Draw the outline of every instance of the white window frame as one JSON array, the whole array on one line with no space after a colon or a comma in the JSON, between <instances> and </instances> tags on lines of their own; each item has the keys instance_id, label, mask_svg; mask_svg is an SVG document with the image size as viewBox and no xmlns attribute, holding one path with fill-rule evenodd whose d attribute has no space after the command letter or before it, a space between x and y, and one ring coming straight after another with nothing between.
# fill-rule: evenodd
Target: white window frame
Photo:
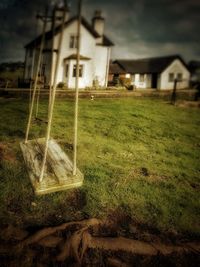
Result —
<instances>
[{"instance_id":1,"label":"white window frame","mask_svg":"<svg viewBox=\"0 0 200 267\"><path fill-rule=\"evenodd\" d=\"M182 81L183 77L183 73L179 72L181 73L177 73L177 79L178 81Z\"/></svg>"},{"instance_id":2,"label":"white window frame","mask_svg":"<svg viewBox=\"0 0 200 267\"><path fill-rule=\"evenodd\" d=\"M72 49L77 48L78 40L78 36L75 34L71 34L69 40L69 48Z\"/></svg>"},{"instance_id":3,"label":"white window frame","mask_svg":"<svg viewBox=\"0 0 200 267\"><path fill-rule=\"evenodd\" d=\"M68 78L69 74L69 66L68 62L65 66L65 77Z\"/></svg>"},{"instance_id":4,"label":"white window frame","mask_svg":"<svg viewBox=\"0 0 200 267\"><path fill-rule=\"evenodd\" d=\"M175 77L174 73L169 73L168 76L168 82L174 82Z\"/></svg>"},{"instance_id":5,"label":"white window frame","mask_svg":"<svg viewBox=\"0 0 200 267\"><path fill-rule=\"evenodd\" d=\"M85 65L81 64L79 66L79 78L83 78L84 74L84 66ZM74 64L73 67L72 73L72 77L75 78L76 76L76 66L78 65Z\"/></svg>"}]
</instances>

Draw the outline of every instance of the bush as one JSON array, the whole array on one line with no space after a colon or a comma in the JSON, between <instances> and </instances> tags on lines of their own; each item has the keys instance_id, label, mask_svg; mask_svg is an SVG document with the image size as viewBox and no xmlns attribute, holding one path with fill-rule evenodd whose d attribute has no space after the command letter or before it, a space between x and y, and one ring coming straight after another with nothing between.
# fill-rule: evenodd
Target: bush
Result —
<instances>
[{"instance_id":1,"label":"bush","mask_svg":"<svg viewBox=\"0 0 200 267\"><path fill-rule=\"evenodd\" d=\"M93 81L93 88L98 89L99 87L99 81L96 77Z\"/></svg>"},{"instance_id":2,"label":"bush","mask_svg":"<svg viewBox=\"0 0 200 267\"><path fill-rule=\"evenodd\" d=\"M65 83L63 82L59 82L57 87L61 89L63 89L65 85Z\"/></svg>"},{"instance_id":3,"label":"bush","mask_svg":"<svg viewBox=\"0 0 200 267\"><path fill-rule=\"evenodd\" d=\"M127 86L127 89L130 90L134 90L135 86L134 88L134 85L131 85Z\"/></svg>"},{"instance_id":4,"label":"bush","mask_svg":"<svg viewBox=\"0 0 200 267\"><path fill-rule=\"evenodd\" d=\"M131 87L131 78L123 78L125 77L121 78L123 77L119 78L120 85L125 86L127 89L130 85Z\"/></svg>"}]
</instances>

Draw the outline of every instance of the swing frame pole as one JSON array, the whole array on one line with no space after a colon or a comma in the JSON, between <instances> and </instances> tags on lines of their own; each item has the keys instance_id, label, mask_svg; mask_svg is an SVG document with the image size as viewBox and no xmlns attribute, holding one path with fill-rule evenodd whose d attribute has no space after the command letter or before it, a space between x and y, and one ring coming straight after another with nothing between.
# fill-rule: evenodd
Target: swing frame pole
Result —
<instances>
[{"instance_id":1,"label":"swing frame pole","mask_svg":"<svg viewBox=\"0 0 200 267\"><path fill-rule=\"evenodd\" d=\"M41 56L40 73L39 71L40 83L37 89L36 105L35 117L36 119L38 118L39 104L40 98L41 84L42 70L43 56Z\"/></svg>"},{"instance_id":2,"label":"swing frame pole","mask_svg":"<svg viewBox=\"0 0 200 267\"><path fill-rule=\"evenodd\" d=\"M81 22L82 4L82 0L79 0L78 9L78 16L77 35L77 48L76 67L76 72L75 91L75 101L74 120L74 150L73 157L73 175L76 175L77 171L77 143L78 125L78 111L79 93L79 80L80 68L79 70L80 64L80 38Z\"/></svg>"},{"instance_id":3,"label":"swing frame pole","mask_svg":"<svg viewBox=\"0 0 200 267\"><path fill-rule=\"evenodd\" d=\"M34 78L33 76L34 72L34 68L36 55L36 40L34 43L33 53L31 70L31 77L30 86L29 90L30 88L29 95L29 111L30 113L31 106L32 92L32 88L34 83L33 82ZM37 18L36 25L35 36L37 36L38 28L38 20Z\"/></svg>"},{"instance_id":4,"label":"swing frame pole","mask_svg":"<svg viewBox=\"0 0 200 267\"><path fill-rule=\"evenodd\" d=\"M33 112L33 110L35 99L37 89L38 79L39 71L41 63L42 53L44 47L45 35L47 20L46 18L48 14L48 8L46 8L45 14L45 18L43 26L42 36L41 45L40 47L38 59L35 79L34 84L33 92L31 102L29 115L27 127L25 137L25 144L26 144L28 140L29 134L31 123Z\"/></svg>"},{"instance_id":5,"label":"swing frame pole","mask_svg":"<svg viewBox=\"0 0 200 267\"><path fill-rule=\"evenodd\" d=\"M29 111L30 113L31 104L32 94L33 80L34 79L33 76L34 67L33 67L35 63L36 46L34 46L33 53L32 63L30 64L32 64L31 73L31 78L30 85L29 90L30 88L29 95Z\"/></svg>"},{"instance_id":6,"label":"swing frame pole","mask_svg":"<svg viewBox=\"0 0 200 267\"><path fill-rule=\"evenodd\" d=\"M54 65L53 67L54 61L54 43L55 27L55 21L56 19L55 14L55 10L53 11L52 22L52 40L51 49L52 49L51 53L52 57L51 60L50 75L49 92L49 103L48 110L50 110L51 103L52 99L52 94L54 79L53 80Z\"/></svg>"},{"instance_id":7,"label":"swing frame pole","mask_svg":"<svg viewBox=\"0 0 200 267\"><path fill-rule=\"evenodd\" d=\"M41 171L39 179L39 182L42 182L44 176L44 172L46 163L48 148L49 141L50 137L52 120L53 115L53 111L55 99L57 83L58 69L60 62L61 48L63 37L64 28L66 17L66 11L64 10L61 27L61 31L58 46L58 51L55 69L54 81L53 84L51 100L50 107L49 106L48 122L46 136L45 146L43 159L42 164Z\"/></svg>"}]
</instances>

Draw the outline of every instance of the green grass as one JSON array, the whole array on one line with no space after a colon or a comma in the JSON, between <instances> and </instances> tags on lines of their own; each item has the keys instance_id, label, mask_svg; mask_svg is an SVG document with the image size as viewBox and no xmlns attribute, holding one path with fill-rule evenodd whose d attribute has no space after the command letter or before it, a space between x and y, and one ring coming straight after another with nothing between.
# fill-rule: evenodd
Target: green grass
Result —
<instances>
[{"instance_id":1,"label":"green grass","mask_svg":"<svg viewBox=\"0 0 200 267\"><path fill-rule=\"evenodd\" d=\"M80 100L79 115L79 121L78 166L85 175L84 185L79 189L56 193L39 197L34 196L24 164L19 146L19 142L23 139L26 125L28 106L27 100L9 100L1 99L0 143L6 145L4 154L8 153L7 157L2 157L0 175L0 219L3 224L11 222L28 226L57 224L69 220L78 220L87 217L103 217L111 216L119 210L128 215L138 222L154 227L162 231L176 231L181 233L200 234L200 200L198 195L200 186L200 171L199 162L200 134L199 127L200 123L199 110L178 108L158 100L140 99L120 99L114 100L108 99L91 101L86 99ZM73 102L58 99L55 106L52 135L61 144L68 154L72 157L72 151L69 144L73 144ZM45 132L45 125L34 123L30 138L43 136ZM40 106L40 117L46 117L47 102L43 100Z\"/></svg>"}]
</instances>

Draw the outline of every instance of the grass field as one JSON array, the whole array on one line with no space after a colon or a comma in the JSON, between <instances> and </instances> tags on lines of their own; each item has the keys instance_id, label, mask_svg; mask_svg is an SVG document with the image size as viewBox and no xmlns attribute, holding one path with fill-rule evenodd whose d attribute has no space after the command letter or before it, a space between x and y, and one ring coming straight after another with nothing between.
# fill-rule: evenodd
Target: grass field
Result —
<instances>
[{"instance_id":1,"label":"grass field","mask_svg":"<svg viewBox=\"0 0 200 267\"><path fill-rule=\"evenodd\" d=\"M195 235L200 235L200 199L198 194L200 187L200 118L198 109L187 109L179 108L158 100L138 99L120 99L114 100L108 99L91 101L86 99L80 101L78 160L78 166L85 175L84 186L78 189L37 197L33 193L19 147L19 142L24 138L28 109L28 102L24 99L0 99L1 110L0 131L0 218L1 224L12 223L27 226L37 226L58 224L65 221L78 220L94 216L99 218L124 214L139 223L148 225L161 231L184 233ZM52 135L63 147L70 156L72 155L73 129L73 101L58 99L55 108ZM30 138L41 137L45 134L45 126L40 123L34 123ZM46 117L47 102L43 100L40 106L40 117Z\"/></svg>"}]
</instances>

